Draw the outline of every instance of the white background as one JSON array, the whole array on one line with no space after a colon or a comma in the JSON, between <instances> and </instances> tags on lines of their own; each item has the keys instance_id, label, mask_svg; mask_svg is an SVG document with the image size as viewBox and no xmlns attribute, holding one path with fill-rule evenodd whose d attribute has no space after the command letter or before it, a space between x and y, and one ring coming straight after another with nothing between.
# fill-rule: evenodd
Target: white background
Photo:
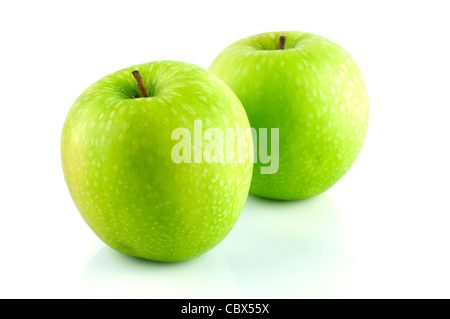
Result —
<instances>
[{"instance_id":1,"label":"white background","mask_svg":"<svg viewBox=\"0 0 450 319\"><path fill-rule=\"evenodd\" d=\"M449 203L450 73L449 1L222 1L110 1L2 1L0 5L0 137L1 141L0 174L0 298L61 298L98 297L169 298L174 297L279 298L450 298L450 207ZM184 263L168 264L149 262L121 255L107 247L92 233L75 208L65 184L60 163L59 142L64 119L72 103L87 86L107 74L131 65L157 60L172 59L195 63L206 68L223 48L241 38L261 31L297 30L318 33L333 40L350 52L362 70L370 94L370 127L363 150L351 170L328 192L310 200L281 203L250 197L238 223L228 237L216 248L199 258Z\"/></svg>"}]
</instances>

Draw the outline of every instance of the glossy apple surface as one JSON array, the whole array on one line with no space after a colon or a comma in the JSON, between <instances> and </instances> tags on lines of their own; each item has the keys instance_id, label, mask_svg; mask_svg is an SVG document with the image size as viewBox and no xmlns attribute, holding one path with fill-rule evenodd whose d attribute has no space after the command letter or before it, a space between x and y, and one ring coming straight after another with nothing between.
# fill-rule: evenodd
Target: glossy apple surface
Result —
<instances>
[{"instance_id":1,"label":"glossy apple surface","mask_svg":"<svg viewBox=\"0 0 450 319\"><path fill-rule=\"evenodd\" d=\"M130 67L104 77L85 90L74 103L66 119L62 134L61 149L63 170L68 187L79 212L90 227L106 244L123 253L151 260L171 262L185 260L202 254L216 246L230 231L238 219L248 194L252 171L252 163L183 163L175 163L170 153L177 142L171 139L173 131L178 128L186 128L193 133L195 120L202 120L204 130L211 128L249 128L249 122L241 103L232 91L217 77L195 65L176 61L160 61ZM133 70L139 70L150 97L142 98L132 75Z\"/></svg>"},{"instance_id":2,"label":"glossy apple surface","mask_svg":"<svg viewBox=\"0 0 450 319\"><path fill-rule=\"evenodd\" d=\"M361 72L353 59L345 50L335 43L321 36L303 32L271 32L251 36L236 42L225 49L212 63L210 70L225 82L236 94L243 104L253 128L279 128L279 170L274 174L261 174L261 167L266 165L258 161L254 166L254 172L250 192L258 196L284 200L292 200L310 197L324 192L337 182L349 169L357 157L363 144L368 126L368 97L366 88ZM285 49L279 49L280 36L286 36Z\"/></svg>"}]
</instances>

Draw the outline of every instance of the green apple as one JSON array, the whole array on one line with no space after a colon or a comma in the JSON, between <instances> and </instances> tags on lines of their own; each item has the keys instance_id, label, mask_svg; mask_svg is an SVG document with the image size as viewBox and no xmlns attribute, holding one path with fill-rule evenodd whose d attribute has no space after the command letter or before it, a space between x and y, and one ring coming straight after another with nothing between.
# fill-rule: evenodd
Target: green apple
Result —
<instances>
[{"instance_id":1,"label":"green apple","mask_svg":"<svg viewBox=\"0 0 450 319\"><path fill-rule=\"evenodd\" d=\"M174 141L174 132L180 129L194 133L194 123L201 122L203 130L236 128L249 129L249 122L244 109L238 98L224 83L211 73L193 64L174 61L158 61L127 68L106 76L87 88L74 103L65 121L61 143L62 165L66 181L72 197L81 215L98 237L111 247L125 254L151 260L169 262L185 260L201 255L221 242L234 226L243 208L250 187L253 163L232 161L222 162L205 161L179 161L172 158L177 141ZM198 150L198 145L189 139L186 145ZM247 143L249 154L253 151L253 144ZM205 143L200 145L200 152L209 145ZM181 150L191 155L190 149Z\"/></svg>"},{"instance_id":2,"label":"green apple","mask_svg":"<svg viewBox=\"0 0 450 319\"><path fill-rule=\"evenodd\" d=\"M337 182L349 169L361 150L368 126L368 97L365 84L359 68L349 54L337 44L321 36L309 33L292 31L263 33L245 38L230 45L212 63L210 70L225 82L238 96L245 108L251 125L259 135L259 128L279 128L279 170L273 174L264 174L261 170L266 164L258 160L255 164L250 193L263 197L284 200L292 200L310 197L324 192Z\"/></svg>"}]
</instances>

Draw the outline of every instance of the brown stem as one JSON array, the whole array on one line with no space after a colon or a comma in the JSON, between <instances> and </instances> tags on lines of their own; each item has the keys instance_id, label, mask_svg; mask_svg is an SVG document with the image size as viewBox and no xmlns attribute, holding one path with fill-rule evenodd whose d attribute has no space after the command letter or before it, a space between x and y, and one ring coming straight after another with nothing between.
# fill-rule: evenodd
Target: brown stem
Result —
<instances>
[{"instance_id":1,"label":"brown stem","mask_svg":"<svg viewBox=\"0 0 450 319\"><path fill-rule=\"evenodd\" d=\"M285 49L286 37L287 36L282 35L281 37L280 35L279 44L279 48L280 50L284 50Z\"/></svg>"},{"instance_id":2,"label":"brown stem","mask_svg":"<svg viewBox=\"0 0 450 319\"><path fill-rule=\"evenodd\" d=\"M136 70L132 72L132 73L135 79L139 90L143 98L144 97L148 97L147 92L145 87L141 76L138 70Z\"/></svg>"}]
</instances>

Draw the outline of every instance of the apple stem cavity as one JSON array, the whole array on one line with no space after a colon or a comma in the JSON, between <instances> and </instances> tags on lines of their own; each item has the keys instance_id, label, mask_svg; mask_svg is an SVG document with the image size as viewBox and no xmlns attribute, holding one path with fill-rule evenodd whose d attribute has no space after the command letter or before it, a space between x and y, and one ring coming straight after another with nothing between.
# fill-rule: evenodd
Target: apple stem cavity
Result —
<instances>
[{"instance_id":1,"label":"apple stem cavity","mask_svg":"<svg viewBox=\"0 0 450 319\"><path fill-rule=\"evenodd\" d=\"M280 35L279 42L279 48L280 50L284 50L285 49L286 37L287 36L282 35L281 37Z\"/></svg>"},{"instance_id":2,"label":"apple stem cavity","mask_svg":"<svg viewBox=\"0 0 450 319\"><path fill-rule=\"evenodd\" d=\"M137 70L136 70L132 72L132 73L136 81L136 83L140 92L143 98L144 97L148 97L148 95L145 87L144 84L142 77L140 74L141 73Z\"/></svg>"}]
</instances>

